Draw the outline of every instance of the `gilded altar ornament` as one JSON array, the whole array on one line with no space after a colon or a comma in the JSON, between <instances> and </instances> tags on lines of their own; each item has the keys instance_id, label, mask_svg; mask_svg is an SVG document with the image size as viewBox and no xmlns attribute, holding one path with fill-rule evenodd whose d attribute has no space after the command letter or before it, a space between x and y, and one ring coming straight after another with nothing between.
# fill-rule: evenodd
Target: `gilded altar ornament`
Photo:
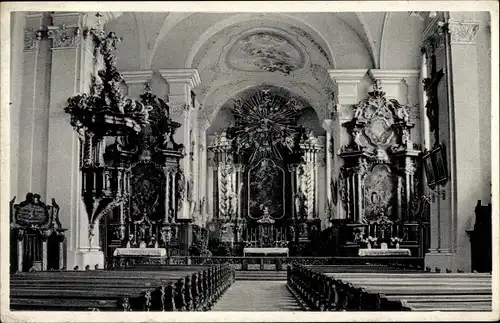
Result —
<instances>
[{"instance_id":1,"label":"gilded altar ornament","mask_svg":"<svg viewBox=\"0 0 500 323\"><path fill-rule=\"evenodd\" d=\"M283 147L293 151L298 133L299 127L295 125L295 120L298 116L302 106L293 98L284 99L271 92L271 90L267 89L256 94L244 102L240 99L236 100L233 111L236 121L234 128L233 126L236 149L238 153L251 152L250 161L258 160L265 157L271 156L283 159L279 151L279 147Z\"/></svg>"}]
</instances>

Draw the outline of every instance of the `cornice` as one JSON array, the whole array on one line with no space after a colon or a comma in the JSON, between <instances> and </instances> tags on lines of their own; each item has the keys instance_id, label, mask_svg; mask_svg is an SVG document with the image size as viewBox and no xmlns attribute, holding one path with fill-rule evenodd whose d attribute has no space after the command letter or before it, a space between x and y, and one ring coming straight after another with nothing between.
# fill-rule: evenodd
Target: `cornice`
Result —
<instances>
[{"instance_id":1,"label":"cornice","mask_svg":"<svg viewBox=\"0 0 500 323\"><path fill-rule=\"evenodd\" d=\"M189 69L185 68L183 69L162 69L158 70L162 77L169 83L184 83L188 84L191 88L195 87L201 83L201 79L197 69Z\"/></svg>"},{"instance_id":2,"label":"cornice","mask_svg":"<svg viewBox=\"0 0 500 323\"><path fill-rule=\"evenodd\" d=\"M370 69L369 74L374 80L378 80L385 83L399 83L405 79L414 78L418 78L420 75L420 71L412 69L404 70L390 70Z\"/></svg>"},{"instance_id":3,"label":"cornice","mask_svg":"<svg viewBox=\"0 0 500 323\"><path fill-rule=\"evenodd\" d=\"M141 70L139 71L127 71L121 72L121 74L124 80L127 85L137 85L139 84L144 85L151 77L154 71L150 70Z\"/></svg>"},{"instance_id":4,"label":"cornice","mask_svg":"<svg viewBox=\"0 0 500 323\"><path fill-rule=\"evenodd\" d=\"M368 69L347 69L343 70L331 69L327 71L329 75L332 80L337 83L359 83L367 73Z\"/></svg>"}]
</instances>

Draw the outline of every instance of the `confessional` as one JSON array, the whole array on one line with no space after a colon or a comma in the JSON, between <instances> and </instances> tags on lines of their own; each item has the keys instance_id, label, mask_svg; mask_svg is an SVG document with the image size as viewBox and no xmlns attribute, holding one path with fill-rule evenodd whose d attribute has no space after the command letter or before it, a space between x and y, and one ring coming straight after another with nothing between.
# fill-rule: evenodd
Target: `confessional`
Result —
<instances>
[{"instance_id":1,"label":"confessional","mask_svg":"<svg viewBox=\"0 0 500 323\"><path fill-rule=\"evenodd\" d=\"M58 270L64 268L64 232L68 229L63 229L59 220L59 207L52 198L52 205L47 205L41 201L39 194L28 193L25 200L15 205L15 197L10 203L10 260L10 272L17 272L39 270L49 270L53 269Z\"/></svg>"}]
</instances>

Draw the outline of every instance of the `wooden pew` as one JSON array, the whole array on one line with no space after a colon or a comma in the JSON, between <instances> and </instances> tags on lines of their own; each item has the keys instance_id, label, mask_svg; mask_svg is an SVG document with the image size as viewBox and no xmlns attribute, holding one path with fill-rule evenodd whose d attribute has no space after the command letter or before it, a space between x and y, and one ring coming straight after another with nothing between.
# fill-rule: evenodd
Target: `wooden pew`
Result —
<instances>
[{"instance_id":1,"label":"wooden pew","mask_svg":"<svg viewBox=\"0 0 500 323\"><path fill-rule=\"evenodd\" d=\"M329 266L295 266L288 269L288 282L290 287L295 289L305 300L313 310L421 310L425 311L444 310L491 310L491 275L464 274L452 273L441 274L419 273L323 273Z\"/></svg>"},{"instance_id":2,"label":"wooden pew","mask_svg":"<svg viewBox=\"0 0 500 323\"><path fill-rule=\"evenodd\" d=\"M367 274L362 276L350 273L332 273L326 275L337 278L339 284L347 284L355 289L359 289L362 294L380 294L382 308L394 310L434 310L440 309L449 311L458 309L465 310L483 310L487 307L491 308L491 301L482 297L475 302L471 300L478 295L482 295L491 298L491 275L480 275L476 277L472 274L425 274L421 275L407 274L386 275L382 274ZM434 303L428 306L423 303Z\"/></svg>"},{"instance_id":3,"label":"wooden pew","mask_svg":"<svg viewBox=\"0 0 500 323\"><path fill-rule=\"evenodd\" d=\"M166 267L159 271L56 271L28 273L22 273L11 275L11 308L16 309L45 309L45 305L49 304L48 298L53 301L47 309L63 309L82 310L86 309L115 310L119 308L125 310L196 310L206 310L211 307L234 280L234 269L226 264L209 267L210 266L177 266L170 271Z\"/></svg>"}]
</instances>

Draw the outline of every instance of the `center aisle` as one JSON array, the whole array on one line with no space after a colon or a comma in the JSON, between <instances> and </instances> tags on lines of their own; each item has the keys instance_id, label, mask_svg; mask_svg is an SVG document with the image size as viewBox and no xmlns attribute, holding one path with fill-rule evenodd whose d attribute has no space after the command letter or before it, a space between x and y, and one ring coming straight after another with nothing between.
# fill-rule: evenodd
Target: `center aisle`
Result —
<instances>
[{"instance_id":1,"label":"center aisle","mask_svg":"<svg viewBox=\"0 0 500 323\"><path fill-rule=\"evenodd\" d=\"M212 311L302 311L302 309L292 294L288 290L286 281L235 281L231 286L218 301L212 309Z\"/></svg>"}]
</instances>

